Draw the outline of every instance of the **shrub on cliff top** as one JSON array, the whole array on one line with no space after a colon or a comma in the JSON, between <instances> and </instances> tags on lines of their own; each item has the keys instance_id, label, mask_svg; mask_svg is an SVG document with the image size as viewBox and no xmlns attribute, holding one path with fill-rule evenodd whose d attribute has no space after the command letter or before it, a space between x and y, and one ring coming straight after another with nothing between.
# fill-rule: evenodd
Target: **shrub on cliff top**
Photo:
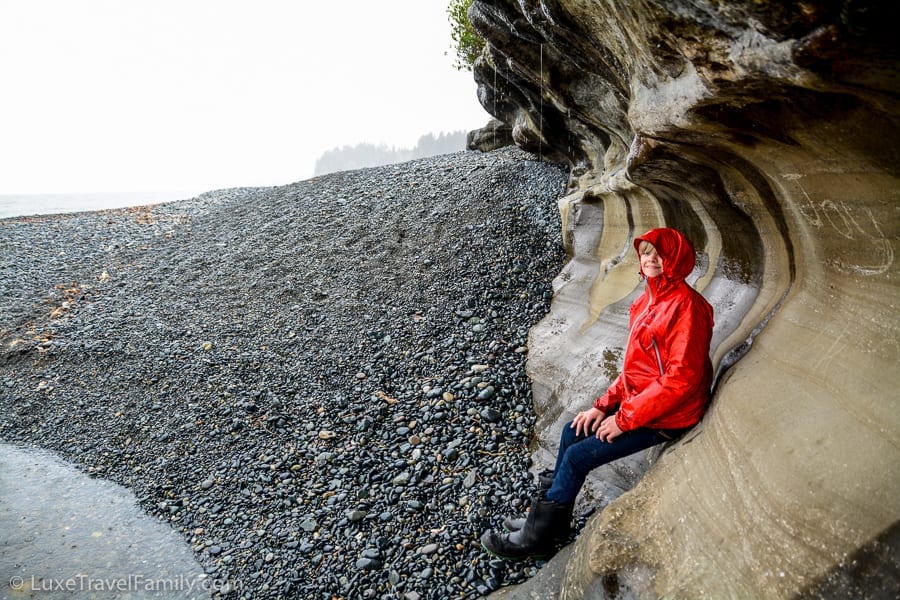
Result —
<instances>
[{"instance_id":1,"label":"shrub on cliff top","mask_svg":"<svg viewBox=\"0 0 900 600\"><path fill-rule=\"evenodd\" d=\"M447 11L451 27L451 36L456 56L454 66L459 70L472 70L476 59L481 53L484 46L484 40L473 30L469 21L467 11L473 0L450 0Z\"/></svg>"}]
</instances>

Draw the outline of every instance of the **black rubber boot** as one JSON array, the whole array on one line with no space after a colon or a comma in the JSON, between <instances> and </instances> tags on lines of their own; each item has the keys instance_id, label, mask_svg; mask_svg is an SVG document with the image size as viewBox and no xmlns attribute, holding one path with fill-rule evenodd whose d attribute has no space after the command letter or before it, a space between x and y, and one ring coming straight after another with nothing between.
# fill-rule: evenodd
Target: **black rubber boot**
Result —
<instances>
[{"instance_id":1,"label":"black rubber boot","mask_svg":"<svg viewBox=\"0 0 900 600\"><path fill-rule=\"evenodd\" d=\"M555 553L558 545L567 538L571 530L571 522L573 506L560 504L545 498L543 492L534 497L525 524L520 530L510 533L499 534L490 529L481 536L480 540L484 549L491 554L505 560L519 560L527 558L547 559Z\"/></svg>"},{"instance_id":2,"label":"black rubber boot","mask_svg":"<svg viewBox=\"0 0 900 600\"><path fill-rule=\"evenodd\" d=\"M538 474L538 492L544 492L550 489L552 485L554 477L554 470L547 469L542 471ZM507 532L514 532L520 530L524 525L526 521L526 517L508 517L503 518L502 525Z\"/></svg>"}]
</instances>

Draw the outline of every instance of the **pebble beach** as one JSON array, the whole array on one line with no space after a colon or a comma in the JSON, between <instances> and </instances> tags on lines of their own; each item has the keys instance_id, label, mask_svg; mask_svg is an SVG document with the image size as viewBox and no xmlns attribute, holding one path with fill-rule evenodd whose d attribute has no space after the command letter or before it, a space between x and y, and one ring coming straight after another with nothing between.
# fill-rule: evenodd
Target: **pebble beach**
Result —
<instances>
[{"instance_id":1,"label":"pebble beach","mask_svg":"<svg viewBox=\"0 0 900 600\"><path fill-rule=\"evenodd\" d=\"M564 265L557 200L564 192L568 171L513 147L488 153L462 152L395 165L335 173L281 187L219 190L183 201L125 209L0 220L0 442L51 450L87 475L121 484L133 492L141 509L170 526L187 542L209 577L222 582L213 595L231 598L397 599L480 598L501 587L527 580L541 565L534 562L508 563L491 558L479 546L477 537L507 514L522 512L535 488L529 449L535 421L526 369L529 329L548 313L552 280Z\"/></svg>"}]
</instances>

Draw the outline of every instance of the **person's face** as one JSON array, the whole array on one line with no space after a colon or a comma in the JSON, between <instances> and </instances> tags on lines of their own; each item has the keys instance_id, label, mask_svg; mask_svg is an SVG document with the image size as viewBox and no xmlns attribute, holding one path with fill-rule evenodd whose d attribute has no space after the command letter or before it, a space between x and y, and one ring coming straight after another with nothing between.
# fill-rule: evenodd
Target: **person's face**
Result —
<instances>
[{"instance_id":1,"label":"person's face","mask_svg":"<svg viewBox=\"0 0 900 600\"><path fill-rule=\"evenodd\" d=\"M657 277L663 273L663 263L655 248L651 245L648 244L640 256L641 269L644 275L648 278Z\"/></svg>"}]
</instances>

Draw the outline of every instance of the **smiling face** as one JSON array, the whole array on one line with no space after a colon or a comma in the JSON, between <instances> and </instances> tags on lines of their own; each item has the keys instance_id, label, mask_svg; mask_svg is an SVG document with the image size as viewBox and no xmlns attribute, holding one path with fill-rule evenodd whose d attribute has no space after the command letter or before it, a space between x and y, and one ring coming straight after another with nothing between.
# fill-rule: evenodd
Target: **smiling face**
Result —
<instances>
[{"instance_id":1,"label":"smiling face","mask_svg":"<svg viewBox=\"0 0 900 600\"><path fill-rule=\"evenodd\" d=\"M663 273L663 263L661 258L654 247L648 242L642 242L640 246L640 258L641 270L646 278L650 278L657 277Z\"/></svg>"}]
</instances>

